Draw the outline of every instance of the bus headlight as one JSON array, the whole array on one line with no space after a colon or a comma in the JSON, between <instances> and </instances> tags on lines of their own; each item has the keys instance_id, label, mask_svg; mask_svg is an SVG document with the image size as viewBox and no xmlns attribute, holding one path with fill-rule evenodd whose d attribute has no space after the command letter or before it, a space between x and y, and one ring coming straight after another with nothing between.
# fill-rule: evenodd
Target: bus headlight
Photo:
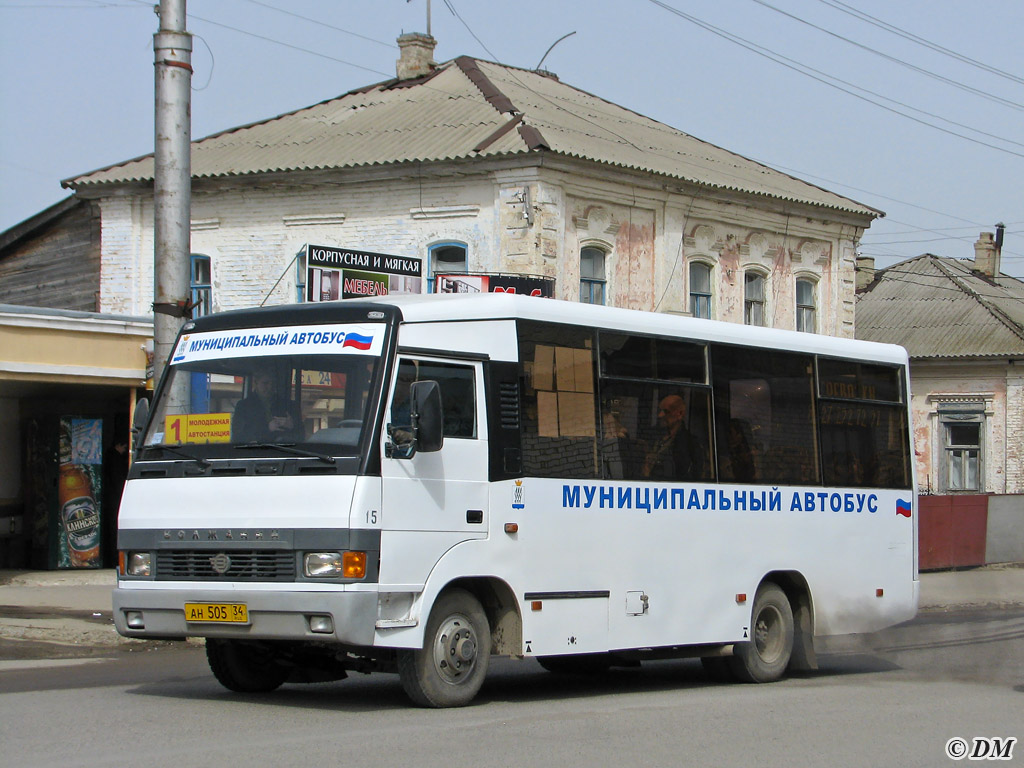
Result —
<instances>
[{"instance_id":1,"label":"bus headlight","mask_svg":"<svg viewBox=\"0 0 1024 768\"><path fill-rule=\"evenodd\" d=\"M339 578L360 579L366 576L366 553L361 551L346 551L344 552L311 552L305 554L303 562L303 573L308 578Z\"/></svg>"},{"instance_id":2,"label":"bus headlight","mask_svg":"<svg viewBox=\"0 0 1024 768\"><path fill-rule=\"evenodd\" d=\"M151 557L151 552L142 552L128 551L125 560L125 572L127 576L144 577L152 576Z\"/></svg>"},{"instance_id":3,"label":"bus headlight","mask_svg":"<svg viewBox=\"0 0 1024 768\"><path fill-rule=\"evenodd\" d=\"M319 577L340 577L342 572L342 556L340 552L314 552L305 554L303 570L306 577L314 578Z\"/></svg>"}]
</instances>

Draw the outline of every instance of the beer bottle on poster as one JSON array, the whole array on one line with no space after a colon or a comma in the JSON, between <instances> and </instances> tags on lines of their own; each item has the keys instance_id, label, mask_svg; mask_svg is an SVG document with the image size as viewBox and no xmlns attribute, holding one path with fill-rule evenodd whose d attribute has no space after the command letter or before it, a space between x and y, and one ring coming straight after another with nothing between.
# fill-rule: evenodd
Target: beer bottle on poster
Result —
<instances>
[{"instance_id":1,"label":"beer bottle on poster","mask_svg":"<svg viewBox=\"0 0 1024 768\"><path fill-rule=\"evenodd\" d=\"M98 567L100 554L100 516L93 496L91 479L84 467L74 464L63 464L60 470L59 490L60 518L71 568Z\"/></svg>"}]
</instances>

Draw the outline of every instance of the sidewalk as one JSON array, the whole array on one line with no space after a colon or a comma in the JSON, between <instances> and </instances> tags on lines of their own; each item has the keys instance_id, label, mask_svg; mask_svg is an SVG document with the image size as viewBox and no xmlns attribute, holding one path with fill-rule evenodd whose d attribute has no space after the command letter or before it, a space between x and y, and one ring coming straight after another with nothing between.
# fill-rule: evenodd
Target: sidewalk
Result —
<instances>
[{"instance_id":1,"label":"sidewalk","mask_svg":"<svg viewBox=\"0 0 1024 768\"><path fill-rule=\"evenodd\" d=\"M115 571L106 569L73 571L0 571L0 640L21 640L93 647L113 647L146 641L123 638L117 634L112 621L111 592L116 582ZM920 612L930 612L969 608L1024 608L1024 563L994 565L966 570L921 573Z\"/></svg>"}]
</instances>

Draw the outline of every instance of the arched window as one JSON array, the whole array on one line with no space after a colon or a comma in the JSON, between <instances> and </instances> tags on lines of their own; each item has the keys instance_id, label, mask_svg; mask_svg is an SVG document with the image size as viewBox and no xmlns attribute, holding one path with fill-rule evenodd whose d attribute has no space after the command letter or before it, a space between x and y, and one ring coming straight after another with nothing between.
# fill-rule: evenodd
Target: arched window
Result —
<instances>
[{"instance_id":1,"label":"arched window","mask_svg":"<svg viewBox=\"0 0 1024 768\"><path fill-rule=\"evenodd\" d=\"M796 331L816 333L816 284L813 280L801 278L796 280Z\"/></svg>"},{"instance_id":2,"label":"arched window","mask_svg":"<svg viewBox=\"0 0 1024 768\"><path fill-rule=\"evenodd\" d=\"M595 247L583 247L580 253L580 303L605 304L606 299L605 258L605 251Z\"/></svg>"},{"instance_id":3,"label":"arched window","mask_svg":"<svg viewBox=\"0 0 1024 768\"><path fill-rule=\"evenodd\" d=\"M198 254L191 254L190 261L190 300L193 305L192 317L197 318L212 313L212 292L211 261L209 256Z\"/></svg>"},{"instance_id":4,"label":"arched window","mask_svg":"<svg viewBox=\"0 0 1024 768\"><path fill-rule=\"evenodd\" d=\"M468 271L468 251L466 245L458 242L436 243L429 247L427 286L428 294L435 291L435 278L436 274L464 273Z\"/></svg>"},{"instance_id":5,"label":"arched window","mask_svg":"<svg viewBox=\"0 0 1024 768\"><path fill-rule=\"evenodd\" d=\"M707 264L700 262L691 262L689 269L689 294L690 298L689 305L690 312L693 317L711 319L711 267Z\"/></svg>"},{"instance_id":6,"label":"arched window","mask_svg":"<svg viewBox=\"0 0 1024 768\"><path fill-rule=\"evenodd\" d=\"M744 273L744 323L749 325L764 326L766 317L765 308L765 276L760 272L749 270Z\"/></svg>"}]
</instances>

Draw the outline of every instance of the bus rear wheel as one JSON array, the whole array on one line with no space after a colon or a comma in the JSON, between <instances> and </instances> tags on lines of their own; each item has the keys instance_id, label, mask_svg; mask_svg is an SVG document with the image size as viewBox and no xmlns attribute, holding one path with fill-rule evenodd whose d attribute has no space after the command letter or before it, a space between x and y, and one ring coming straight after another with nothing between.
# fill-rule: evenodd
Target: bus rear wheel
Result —
<instances>
[{"instance_id":1,"label":"bus rear wheel","mask_svg":"<svg viewBox=\"0 0 1024 768\"><path fill-rule=\"evenodd\" d=\"M423 649L400 650L398 654L398 671L403 688L411 700L419 706L439 708L465 706L474 698L482 685L487 671L491 649L490 628L485 614L478 600L472 594L460 589L454 589L442 595L435 604L426 627Z\"/></svg>"},{"instance_id":2,"label":"bus rear wheel","mask_svg":"<svg viewBox=\"0 0 1024 768\"><path fill-rule=\"evenodd\" d=\"M206 652L209 665L216 679L227 689L241 693L270 692L282 685L289 676L289 669L277 662L277 657L271 647L261 643L207 638L206 643Z\"/></svg>"},{"instance_id":3,"label":"bus rear wheel","mask_svg":"<svg viewBox=\"0 0 1024 768\"><path fill-rule=\"evenodd\" d=\"M774 583L766 582L758 589L753 606L749 641L736 644L730 662L731 670L740 681L751 683L772 682L782 677L788 665L792 651L794 636L794 620L791 606L785 592Z\"/></svg>"}]
</instances>

